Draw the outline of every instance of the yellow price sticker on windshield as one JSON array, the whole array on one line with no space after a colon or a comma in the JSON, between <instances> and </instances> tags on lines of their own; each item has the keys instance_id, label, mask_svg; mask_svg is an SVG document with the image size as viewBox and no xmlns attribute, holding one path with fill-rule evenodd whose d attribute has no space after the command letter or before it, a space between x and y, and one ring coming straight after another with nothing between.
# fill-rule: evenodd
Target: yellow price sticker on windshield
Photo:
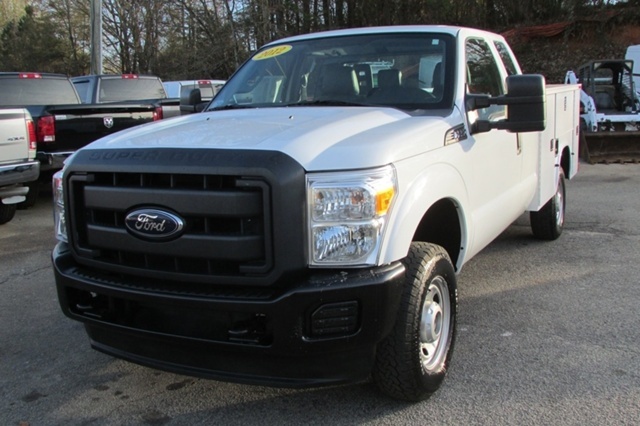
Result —
<instances>
[{"instance_id":1,"label":"yellow price sticker on windshield","mask_svg":"<svg viewBox=\"0 0 640 426\"><path fill-rule=\"evenodd\" d=\"M255 61L267 59L279 56L288 52L292 49L292 45L282 45L267 49L259 53L251 59Z\"/></svg>"}]
</instances>

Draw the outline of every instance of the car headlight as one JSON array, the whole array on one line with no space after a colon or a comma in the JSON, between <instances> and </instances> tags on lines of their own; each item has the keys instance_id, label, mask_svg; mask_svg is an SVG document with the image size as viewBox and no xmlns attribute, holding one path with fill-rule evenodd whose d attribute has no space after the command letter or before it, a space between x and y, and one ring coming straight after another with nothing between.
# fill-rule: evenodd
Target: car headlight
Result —
<instances>
[{"instance_id":1,"label":"car headlight","mask_svg":"<svg viewBox=\"0 0 640 426\"><path fill-rule=\"evenodd\" d=\"M309 251L309 265L317 267L330 267L339 266L344 267L371 266L376 264L385 227L397 190L395 170L391 165L383 168L363 171L312 173L307 175L307 198L309 225L308 229Z\"/></svg>"},{"instance_id":2,"label":"car headlight","mask_svg":"<svg viewBox=\"0 0 640 426\"><path fill-rule=\"evenodd\" d=\"M59 241L68 242L65 214L64 198L63 175L63 170L60 170L53 175L52 183L53 187L53 209L55 232L55 236Z\"/></svg>"}]
</instances>

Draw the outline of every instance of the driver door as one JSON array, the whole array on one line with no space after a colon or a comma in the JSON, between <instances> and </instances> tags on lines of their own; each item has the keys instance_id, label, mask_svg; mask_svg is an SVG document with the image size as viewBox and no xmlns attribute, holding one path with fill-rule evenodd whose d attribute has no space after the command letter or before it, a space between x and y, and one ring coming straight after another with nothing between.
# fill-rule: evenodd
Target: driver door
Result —
<instances>
[{"instance_id":1,"label":"driver door","mask_svg":"<svg viewBox=\"0 0 640 426\"><path fill-rule=\"evenodd\" d=\"M471 202L475 233L474 240L482 246L496 237L503 230L505 221L516 219L525 209L518 200L523 196L517 193L521 179L522 159L520 141L517 133L510 133L505 130L494 129L483 133L476 133L466 141L468 152L471 157L472 177L469 181L469 198ZM467 92L473 94L487 94L496 97L505 93L505 78L501 72L496 58L488 42L480 38L468 38L466 42ZM493 105L489 107L467 112L469 128L473 130L473 123L477 120L499 121L506 118L506 106Z\"/></svg>"}]
</instances>

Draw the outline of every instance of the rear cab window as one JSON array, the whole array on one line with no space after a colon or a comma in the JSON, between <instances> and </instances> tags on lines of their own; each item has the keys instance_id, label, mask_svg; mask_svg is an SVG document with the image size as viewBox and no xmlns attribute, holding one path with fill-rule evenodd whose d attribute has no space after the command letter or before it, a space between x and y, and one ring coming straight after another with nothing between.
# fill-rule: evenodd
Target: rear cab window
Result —
<instances>
[{"instance_id":1,"label":"rear cab window","mask_svg":"<svg viewBox=\"0 0 640 426\"><path fill-rule=\"evenodd\" d=\"M99 82L98 89L98 103L107 102L134 101L139 100L162 99L167 97L163 86L160 80L156 78L132 77L117 76L102 77Z\"/></svg>"},{"instance_id":2,"label":"rear cab window","mask_svg":"<svg viewBox=\"0 0 640 426\"><path fill-rule=\"evenodd\" d=\"M0 75L0 106L52 105L75 104L80 103L78 96L71 82L66 77L49 77L38 74L14 74L12 75Z\"/></svg>"}]
</instances>

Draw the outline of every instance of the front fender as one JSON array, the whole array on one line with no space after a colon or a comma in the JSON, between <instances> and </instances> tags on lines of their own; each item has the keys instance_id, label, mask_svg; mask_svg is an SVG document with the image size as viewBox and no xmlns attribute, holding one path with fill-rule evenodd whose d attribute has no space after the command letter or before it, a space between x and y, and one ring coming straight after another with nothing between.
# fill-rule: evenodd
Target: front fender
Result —
<instances>
[{"instance_id":1,"label":"front fender","mask_svg":"<svg viewBox=\"0 0 640 426\"><path fill-rule=\"evenodd\" d=\"M426 166L424 157L418 156L396 164L399 185L398 198L394 205L382 247L381 256L381 264L389 263L406 257L415 233L429 208L439 201L445 199L451 200L457 208L461 237L461 245L457 265L458 270L465 261L464 250L470 239L468 222L465 213L468 202L467 188L463 177L457 169L450 164L444 163L437 163Z\"/></svg>"}]
</instances>

